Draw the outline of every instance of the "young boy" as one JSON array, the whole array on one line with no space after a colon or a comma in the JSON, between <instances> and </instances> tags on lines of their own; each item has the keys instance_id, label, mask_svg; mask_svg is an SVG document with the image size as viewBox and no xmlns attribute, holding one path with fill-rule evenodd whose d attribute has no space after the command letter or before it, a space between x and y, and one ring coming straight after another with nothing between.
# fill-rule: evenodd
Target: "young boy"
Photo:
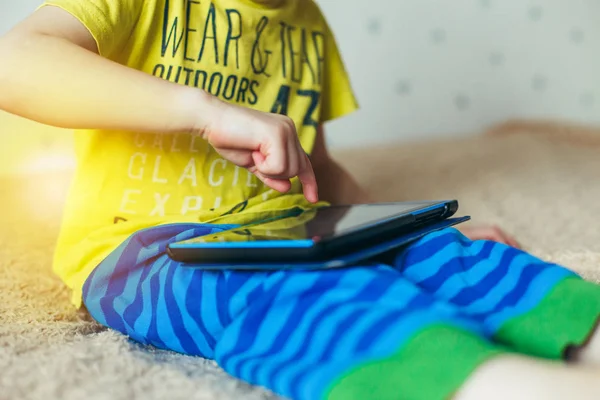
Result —
<instances>
[{"instance_id":1,"label":"young boy","mask_svg":"<svg viewBox=\"0 0 600 400\"><path fill-rule=\"evenodd\" d=\"M75 129L78 166L67 204L53 268L73 291L74 305L84 304L95 320L146 344L214 359L230 374L294 399L389 399L599 398L600 386L594 367L600 364L600 340L595 328L600 312L600 289L560 267L548 264L503 243L515 244L498 230L471 230L470 237L495 239L472 242L453 229L430 235L397 255L392 265L379 264L329 272L215 273L182 268L165 255L167 243L223 229L223 224L245 222L292 207L309 207L320 198L333 203L355 203L369 200L353 179L328 156L321 125L357 109L333 35L316 5L308 0L50 0L1 40L0 108L43 123ZM551 362L567 358L571 363Z\"/></svg>"}]
</instances>

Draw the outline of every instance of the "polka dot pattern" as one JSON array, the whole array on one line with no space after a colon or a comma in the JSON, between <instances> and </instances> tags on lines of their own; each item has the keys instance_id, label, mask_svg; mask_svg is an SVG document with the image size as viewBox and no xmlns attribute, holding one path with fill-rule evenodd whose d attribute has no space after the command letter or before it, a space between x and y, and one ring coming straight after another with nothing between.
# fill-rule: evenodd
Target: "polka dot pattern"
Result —
<instances>
[{"instance_id":1,"label":"polka dot pattern","mask_svg":"<svg viewBox=\"0 0 600 400\"><path fill-rule=\"evenodd\" d=\"M547 83L547 78L542 75L534 75L532 79L532 87L535 91L539 91L539 92L543 91L547 88L548 82Z\"/></svg>"},{"instance_id":2,"label":"polka dot pattern","mask_svg":"<svg viewBox=\"0 0 600 400\"><path fill-rule=\"evenodd\" d=\"M412 89L409 81L399 81L396 85L395 89L397 94L403 96L409 95L410 94Z\"/></svg>"},{"instance_id":3,"label":"polka dot pattern","mask_svg":"<svg viewBox=\"0 0 600 400\"><path fill-rule=\"evenodd\" d=\"M460 94L455 97L454 101L455 105L458 110L464 110L468 108L470 104L470 101L469 97L463 94Z\"/></svg>"},{"instance_id":4,"label":"polka dot pattern","mask_svg":"<svg viewBox=\"0 0 600 400\"><path fill-rule=\"evenodd\" d=\"M431 37L431 41L436 44L442 44L446 39L446 32L442 29L433 29L430 34Z\"/></svg>"},{"instance_id":5,"label":"polka dot pattern","mask_svg":"<svg viewBox=\"0 0 600 400\"><path fill-rule=\"evenodd\" d=\"M368 23L367 28L370 34L376 35L380 33L381 29L381 20L377 18L373 18L368 21Z\"/></svg>"},{"instance_id":6,"label":"polka dot pattern","mask_svg":"<svg viewBox=\"0 0 600 400\"><path fill-rule=\"evenodd\" d=\"M538 21L542 19L544 13L544 9L540 6L534 6L530 8L529 7L528 14L531 21Z\"/></svg>"},{"instance_id":7,"label":"polka dot pattern","mask_svg":"<svg viewBox=\"0 0 600 400\"><path fill-rule=\"evenodd\" d=\"M505 56L503 53L499 52L492 52L489 57L489 61L492 66L500 66L504 64L505 60Z\"/></svg>"},{"instance_id":8,"label":"polka dot pattern","mask_svg":"<svg viewBox=\"0 0 600 400\"><path fill-rule=\"evenodd\" d=\"M585 37L585 32L579 28L575 28L571 30L569 35L571 42L576 43L581 43L584 41Z\"/></svg>"},{"instance_id":9,"label":"polka dot pattern","mask_svg":"<svg viewBox=\"0 0 600 400\"><path fill-rule=\"evenodd\" d=\"M568 2L529 0L454 0L448 3L417 0L373 0L351 5L343 0L317 0L334 31L351 77L362 111L347 119L334 123L331 129L332 145L362 145L373 140L381 141L472 133L497 123L516 118L567 120L590 124L600 124L600 23L600 0L572 0ZM360 31L350 22L364 20L364 29ZM373 120L377 125L378 138L372 135Z\"/></svg>"},{"instance_id":10,"label":"polka dot pattern","mask_svg":"<svg viewBox=\"0 0 600 400\"><path fill-rule=\"evenodd\" d=\"M331 145L363 146L369 142L419 138L477 132L493 124L514 118L553 119L600 125L600 0L463 0L441 1L406 0L371 0L364 2L341 0L316 0L328 19L343 55L362 111L335 122L328 128ZM0 35L36 8L42 0L24 0L0 5ZM45 149L55 149L62 143L51 135L39 141Z\"/></svg>"}]
</instances>

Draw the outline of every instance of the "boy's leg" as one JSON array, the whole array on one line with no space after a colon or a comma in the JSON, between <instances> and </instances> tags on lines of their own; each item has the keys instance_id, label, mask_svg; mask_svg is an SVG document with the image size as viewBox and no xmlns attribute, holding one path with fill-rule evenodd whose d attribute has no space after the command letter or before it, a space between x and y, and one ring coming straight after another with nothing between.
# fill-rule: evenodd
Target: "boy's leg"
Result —
<instances>
[{"instance_id":1,"label":"boy's leg","mask_svg":"<svg viewBox=\"0 0 600 400\"><path fill-rule=\"evenodd\" d=\"M470 241L453 228L429 236L411 246L396 258L396 265L405 277L441 301L448 302L459 308L463 314L480 322L486 333L498 341L520 352L547 358L562 358L572 349L584 344L594 332L600 316L600 286L585 281L569 270L540 260L520 250L490 241Z\"/></svg>"},{"instance_id":2,"label":"boy's leg","mask_svg":"<svg viewBox=\"0 0 600 400\"><path fill-rule=\"evenodd\" d=\"M191 355L213 358L216 338L223 329L222 316L227 315L229 303L223 296L223 276L219 274L201 274L189 268L181 267L166 255L167 244L221 231L226 227L196 224L175 224L161 226L137 232L123 243L95 268L83 287L83 303L92 317L100 323L131 337L138 342Z\"/></svg>"},{"instance_id":3,"label":"boy's leg","mask_svg":"<svg viewBox=\"0 0 600 400\"><path fill-rule=\"evenodd\" d=\"M283 395L298 399L335 398L344 399L446 399L461 388L455 399L487 398L494 393L518 394L529 387L528 394L541 394L555 383L535 385L535 377L568 378L566 370L554 375L545 363L532 368L529 360L518 360L528 386L508 392L501 379L502 372L516 368L504 350L485 339L478 324L462 317L456 308L438 301L401 277L397 270L384 266L304 274L275 273L269 274L207 273L183 267L170 261L164 253L167 242L210 232L212 227L179 226L158 228L135 235L103 262L88 279L84 289L85 304L95 319L140 341L184 353L214 358L230 373L247 381L267 387ZM583 391L595 389L594 382L577 373L569 382L577 383Z\"/></svg>"},{"instance_id":4,"label":"boy's leg","mask_svg":"<svg viewBox=\"0 0 600 400\"><path fill-rule=\"evenodd\" d=\"M227 372L248 382L266 387L282 395L296 399L340 398L345 400L370 398L443 399L456 391L478 366L505 351L484 338L478 324L460 316L455 307L439 302L402 277L396 269L383 265L313 273L214 273L185 268L169 260L164 252L167 242L209 232L210 228L178 225L157 228L137 233L95 269L84 286L84 301L90 313L96 320L141 342L184 353L215 359Z\"/></svg>"}]
</instances>

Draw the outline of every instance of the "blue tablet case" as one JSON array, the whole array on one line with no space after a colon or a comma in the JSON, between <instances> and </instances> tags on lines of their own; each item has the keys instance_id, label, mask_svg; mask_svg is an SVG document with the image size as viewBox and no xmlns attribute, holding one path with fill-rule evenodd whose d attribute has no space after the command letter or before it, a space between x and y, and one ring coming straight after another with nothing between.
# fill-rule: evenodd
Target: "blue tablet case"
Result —
<instances>
[{"instance_id":1,"label":"blue tablet case","mask_svg":"<svg viewBox=\"0 0 600 400\"><path fill-rule=\"evenodd\" d=\"M340 256L328 261L289 263L291 262L279 263L246 263L242 264L238 263L216 263L204 264L200 263L188 264L182 264L186 267L208 270L233 270L256 271L300 270L308 271L350 267L366 260L372 259L377 256L407 245L418 240L428 234L451 227L470 220L469 216L457 218L450 218L402 235L398 237L361 250Z\"/></svg>"}]
</instances>

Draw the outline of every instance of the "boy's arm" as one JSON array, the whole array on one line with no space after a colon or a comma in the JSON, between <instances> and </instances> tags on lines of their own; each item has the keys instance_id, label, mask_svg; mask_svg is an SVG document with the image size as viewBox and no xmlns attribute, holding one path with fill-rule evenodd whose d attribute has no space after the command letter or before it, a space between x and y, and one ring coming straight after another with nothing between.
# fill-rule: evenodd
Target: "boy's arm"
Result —
<instances>
[{"instance_id":1,"label":"boy's arm","mask_svg":"<svg viewBox=\"0 0 600 400\"><path fill-rule=\"evenodd\" d=\"M0 38L0 52L3 56L0 65L0 109L39 122L64 128L93 129L178 133L188 132L203 136L223 157L237 165L248 169L271 188L284 192L291 188L289 179L298 176L303 184L305 197L310 201L317 202L317 189L314 174L307 156L302 149L293 122L285 116L264 113L225 103L198 89L172 83L111 61L100 56L93 35L77 18L57 7L47 6L40 9L5 36Z\"/></svg>"},{"instance_id":2,"label":"boy's arm","mask_svg":"<svg viewBox=\"0 0 600 400\"><path fill-rule=\"evenodd\" d=\"M58 7L46 6L37 11L0 39L0 52L3 56L0 66L0 109L46 124L66 128L82 129L86 128L120 130L174 132L190 132L201 127L203 123L198 116L211 106L211 98L202 91L171 83L113 62L99 56L96 43L91 33L75 17Z\"/></svg>"},{"instance_id":3,"label":"boy's arm","mask_svg":"<svg viewBox=\"0 0 600 400\"><path fill-rule=\"evenodd\" d=\"M361 204L373 202L368 194L348 172L331 157L328 151L325 140L323 127L319 126L317 135L313 151L311 155L311 159L319 187L319 196L323 200L333 204Z\"/></svg>"}]
</instances>

